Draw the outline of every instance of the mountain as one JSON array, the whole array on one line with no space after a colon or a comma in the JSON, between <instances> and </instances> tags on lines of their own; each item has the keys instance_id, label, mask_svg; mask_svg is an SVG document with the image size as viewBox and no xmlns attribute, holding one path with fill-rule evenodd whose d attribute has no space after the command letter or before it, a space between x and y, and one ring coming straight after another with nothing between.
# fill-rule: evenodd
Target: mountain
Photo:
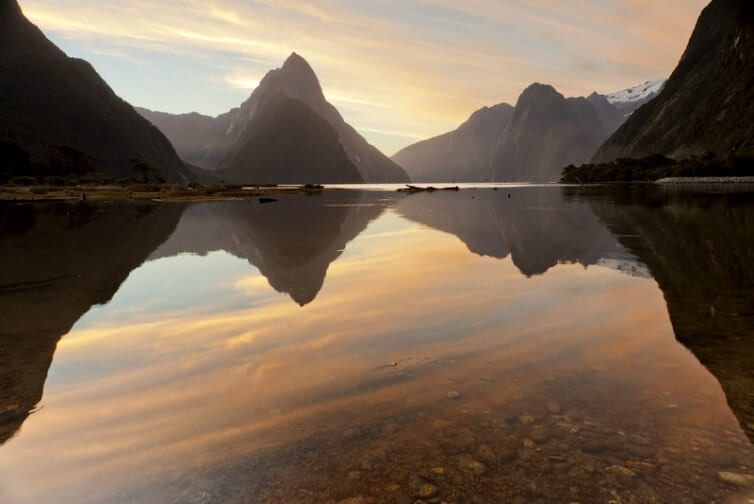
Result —
<instances>
[{"instance_id":1,"label":"mountain","mask_svg":"<svg viewBox=\"0 0 754 504\"><path fill-rule=\"evenodd\" d=\"M626 122L595 154L594 163L608 162L618 158L638 158L654 154L659 154L678 159L712 154L719 158L754 155L754 46L754 5L748 0L713 0L702 12L684 54L659 96L635 112Z\"/></svg>"},{"instance_id":2,"label":"mountain","mask_svg":"<svg viewBox=\"0 0 754 504\"><path fill-rule=\"evenodd\" d=\"M282 97L278 99L269 99L257 107L254 126L245 130L238 145L223 162L222 167L213 173L221 179L259 183L363 183L364 179L355 165L349 158L340 142L336 131L320 116L301 101Z\"/></svg>"},{"instance_id":3,"label":"mountain","mask_svg":"<svg viewBox=\"0 0 754 504\"><path fill-rule=\"evenodd\" d=\"M0 141L3 145L0 153L20 149L34 161L33 165L21 163L12 167L9 176L45 174L64 175L74 170L87 171L95 170L117 178L133 177L132 159L146 162L170 182L186 182L188 178L181 161L170 143L160 131L143 118L127 103L118 97L87 62L69 57L48 40L40 30L25 18L16 0L0 0L0 118ZM56 156L86 160L78 163L55 162ZM34 168L38 172L32 172L32 166L43 166L47 168Z\"/></svg>"},{"instance_id":4,"label":"mountain","mask_svg":"<svg viewBox=\"0 0 754 504\"><path fill-rule=\"evenodd\" d=\"M626 117L630 116L633 112L659 95L665 85L666 79L660 79L652 81L648 81L642 84L620 91L606 95L607 100Z\"/></svg>"},{"instance_id":5,"label":"mountain","mask_svg":"<svg viewBox=\"0 0 754 504\"><path fill-rule=\"evenodd\" d=\"M405 182L409 180L404 170L377 150L344 121L338 110L326 100L318 79L312 68L301 56L293 53L280 68L269 72L247 100L241 106L215 118L192 114L181 116L143 112L146 117L154 121L177 147L184 160L206 169L224 172L229 177L253 183L261 168L273 173L279 169L286 172L295 164L301 170L305 163L314 163L309 168L313 182ZM262 144L275 136L267 129L283 127L281 120L274 117L281 112L287 114L284 127L287 138L273 145ZM335 159L343 175L334 181L318 169ZM353 173L353 169L345 166L345 160L358 170L358 179ZM256 166L248 173L243 173L247 164ZM322 144L317 150L306 150L318 143ZM332 145L333 131L339 147ZM294 147L299 153L286 152ZM269 174L270 180L278 178ZM272 161L283 159L279 164Z\"/></svg>"},{"instance_id":6,"label":"mountain","mask_svg":"<svg viewBox=\"0 0 754 504\"><path fill-rule=\"evenodd\" d=\"M137 106L135 110L142 116L154 125L169 139L182 160L191 165L200 166L203 155L202 142L211 132L215 124L215 118L195 113L176 115L148 110Z\"/></svg>"},{"instance_id":7,"label":"mountain","mask_svg":"<svg viewBox=\"0 0 754 504\"><path fill-rule=\"evenodd\" d=\"M620 125L625 121L625 117L617 107L609 101L608 97L594 92L586 99L595 111L605 132L610 134L617 130Z\"/></svg>"},{"instance_id":8,"label":"mountain","mask_svg":"<svg viewBox=\"0 0 754 504\"><path fill-rule=\"evenodd\" d=\"M419 182L486 182L492 179L491 166L500 134L513 114L513 106L503 103L490 107L485 107L473 113L469 119L454 131L411 145L394 155L392 159L406 170L411 180Z\"/></svg>"},{"instance_id":9,"label":"mountain","mask_svg":"<svg viewBox=\"0 0 754 504\"><path fill-rule=\"evenodd\" d=\"M183 211L183 206L176 204L123 204L91 205L83 202L75 205L60 203L24 204L8 203L0 204L0 262L2 269L0 280L0 366L0 446L15 435L41 398L48 371L58 342L92 306L108 302L132 271L143 263L152 251L172 233Z\"/></svg>"},{"instance_id":10,"label":"mountain","mask_svg":"<svg viewBox=\"0 0 754 504\"><path fill-rule=\"evenodd\" d=\"M559 180L563 167L570 164L581 164L587 162L597 148L611 133L610 128L615 121L608 119L605 109L600 111L594 104L602 101L594 96L587 98L566 98L551 86L535 83L528 87L519 98L513 115L502 132L492 167L493 181L508 182L534 181L539 182L553 182Z\"/></svg>"},{"instance_id":11,"label":"mountain","mask_svg":"<svg viewBox=\"0 0 754 504\"><path fill-rule=\"evenodd\" d=\"M193 205L186 210L174 233L152 254L151 260L186 253L202 255L215 251L223 250L254 265L276 291L286 293L298 304L303 306L312 302L322 288L330 264L340 257L349 242L356 238L370 222L380 216L385 208L384 196L367 192L335 191L318 196L282 198L273 205L251 205L241 201L220 202Z\"/></svg>"},{"instance_id":12,"label":"mountain","mask_svg":"<svg viewBox=\"0 0 754 504\"><path fill-rule=\"evenodd\" d=\"M456 130L409 146L393 156L393 160L403 166L414 181L431 182L517 182L522 181L553 182L559 179L563 167L569 164L580 164L588 161L600 144L621 125L626 117L605 96L594 93L587 98L565 98L549 85L533 84L522 93L515 108L505 104L479 110Z\"/></svg>"}]
</instances>

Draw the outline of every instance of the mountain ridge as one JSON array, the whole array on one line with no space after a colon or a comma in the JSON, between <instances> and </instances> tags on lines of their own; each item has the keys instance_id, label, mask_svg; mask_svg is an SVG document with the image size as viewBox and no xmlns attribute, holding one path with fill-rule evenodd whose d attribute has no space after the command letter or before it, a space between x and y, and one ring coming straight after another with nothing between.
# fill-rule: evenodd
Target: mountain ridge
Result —
<instances>
[{"instance_id":1,"label":"mountain ridge","mask_svg":"<svg viewBox=\"0 0 754 504\"><path fill-rule=\"evenodd\" d=\"M0 6L0 114L4 118L0 123L0 140L15 145L39 162L51 163L51 149L69 149L80 157L90 159L89 166L76 168L84 170L94 169L113 177L126 178L133 176L133 160L145 162L170 182L187 182L189 177L171 144L158 129L139 115L132 106L117 96L91 65L83 60L69 57L46 37L43 32L26 18L16 0L3 0ZM30 167L23 166L10 175L30 175ZM66 175L66 169L57 169L63 173L49 173Z\"/></svg>"},{"instance_id":2,"label":"mountain ridge","mask_svg":"<svg viewBox=\"0 0 754 504\"><path fill-rule=\"evenodd\" d=\"M145 113L180 149L184 159L207 170L237 171L237 167L229 166L229 160L238 158L238 152L242 150L246 135L254 135L259 110L269 101L277 101L285 98L298 100L309 108L327 123L335 132L349 162L357 168L362 181L375 183L382 182L408 182L409 178L403 169L366 141L354 128L347 124L336 108L327 101L316 73L304 58L294 51L285 61L281 67L268 72L251 94L241 105L211 120L206 116L187 114L181 115L158 113ZM200 140L201 148L192 152L185 147L190 143L181 132L180 117L196 122L200 121L207 128ZM353 182L354 178L349 175L337 182ZM300 125L300 131L305 133L306 125Z\"/></svg>"},{"instance_id":3,"label":"mountain ridge","mask_svg":"<svg viewBox=\"0 0 754 504\"><path fill-rule=\"evenodd\" d=\"M595 163L609 162L618 158L638 158L657 154L678 159L700 156L728 157L754 155L754 125L751 121L754 111L754 18L754 5L744 0L713 0L701 13L684 54L659 95L653 101L636 111L613 136L605 142L592 158Z\"/></svg>"}]
</instances>

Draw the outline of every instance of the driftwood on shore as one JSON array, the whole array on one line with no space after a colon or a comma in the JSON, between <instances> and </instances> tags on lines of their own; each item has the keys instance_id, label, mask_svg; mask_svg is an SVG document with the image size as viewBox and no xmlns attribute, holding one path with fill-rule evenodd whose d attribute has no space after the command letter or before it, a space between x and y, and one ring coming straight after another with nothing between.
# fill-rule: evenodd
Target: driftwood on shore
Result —
<instances>
[{"instance_id":1,"label":"driftwood on shore","mask_svg":"<svg viewBox=\"0 0 754 504\"><path fill-rule=\"evenodd\" d=\"M397 192L415 193L422 192L448 191L458 191L461 189L457 186L440 188L439 189L432 186L424 187L420 187L408 184L407 184L405 188L398 188Z\"/></svg>"}]
</instances>

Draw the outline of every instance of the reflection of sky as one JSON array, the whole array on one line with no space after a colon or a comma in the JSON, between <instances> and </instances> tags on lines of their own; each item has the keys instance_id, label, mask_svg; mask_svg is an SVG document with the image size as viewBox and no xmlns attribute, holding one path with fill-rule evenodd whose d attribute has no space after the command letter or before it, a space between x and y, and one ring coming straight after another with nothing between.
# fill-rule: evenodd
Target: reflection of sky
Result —
<instances>
[{"instance_id":1,"label":"reflection of sky","mask_svg":"<svg viewBox=\"0 0 754 504\"><path fill-rule=\"evenodd\" d=\"M605 269L560 264L541 277L525 278L507 258L503 261L472 255L457 238L413 224L389 211L367 228L330 267L323 289L313 302L302 309L286 295L276 294L252 266L225 253L167 258L145 264L133 272L108 305L92 309L59 344L42 402L45 408L28 419L19 435L0 449L0 488L10 493L12 504L55 500L63 503L97 501L96 489L104 495L120 486L133 486L187 471L197 464L221 467L233 459L329 430L341 433L358 420L364 424L416 404L443 404L448 379L477 402L505 400L500 387L491 395L477 384L482 376L501 376L511 396L535 391L542 381L586 374L605 397L590 398L596 402L607 400L612 393L638 389L652 398L640 407L664 411L668 400L652 391L657 382L682 405L702 392L709 398L701 414L705 423L735 430L735 421L715 380L674 340L662 294L654 282ZM683 436L683 431L670 431L666 437Z\"/></svg>"}]
</instances>

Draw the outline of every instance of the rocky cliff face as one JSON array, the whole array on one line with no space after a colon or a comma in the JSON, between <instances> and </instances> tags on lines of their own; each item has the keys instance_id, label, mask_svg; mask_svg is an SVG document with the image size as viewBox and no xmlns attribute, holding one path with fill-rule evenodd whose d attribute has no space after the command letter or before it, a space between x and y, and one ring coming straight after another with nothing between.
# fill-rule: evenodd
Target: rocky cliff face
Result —
<instances>
[{"instance_id":1,"label":"rocky cliff face","mask_svg":"<svg viewBox=\"0 0 754 504\"><path fill-rule=\"evenodd\" d=\"M635 112L626 122L596 153L593 160L597 162L607 162L621 157L636 158L656 154L677 158L714 155L719 158L754 155L754 43L754 4L747 0L713 0L702 13L683 56L658 97Z\"/></svg>"}]
</instances>

